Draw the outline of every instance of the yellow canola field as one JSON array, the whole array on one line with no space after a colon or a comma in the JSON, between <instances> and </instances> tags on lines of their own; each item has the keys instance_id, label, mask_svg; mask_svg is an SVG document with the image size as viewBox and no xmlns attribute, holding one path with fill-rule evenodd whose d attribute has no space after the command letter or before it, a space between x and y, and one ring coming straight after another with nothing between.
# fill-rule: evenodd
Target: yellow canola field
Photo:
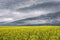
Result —
<instances>
[{"instance_id":1,"label":"yellow canola field","mask_svg":"<svg viewBox=\"0 0 60 40\"><path fill-rule=\"evenodd\" d=\"M60 40L60 26L0 26L0 40Z\"/></svg>"}]
</instances>

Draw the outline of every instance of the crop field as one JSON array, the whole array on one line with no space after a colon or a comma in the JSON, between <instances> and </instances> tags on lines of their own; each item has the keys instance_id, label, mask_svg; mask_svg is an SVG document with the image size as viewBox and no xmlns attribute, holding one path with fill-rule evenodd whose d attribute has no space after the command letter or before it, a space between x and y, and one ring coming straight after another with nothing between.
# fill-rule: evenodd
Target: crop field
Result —
<instances>
[{"instance_id":1,"label":"crop field","mask_svg":"<svg viewBox=\"0 0 60 40\"><path fill-rule=\"evenodd\" d=\"M0 40L60 40L60 26L0 26Z\"/></svg>"}]
</instances>

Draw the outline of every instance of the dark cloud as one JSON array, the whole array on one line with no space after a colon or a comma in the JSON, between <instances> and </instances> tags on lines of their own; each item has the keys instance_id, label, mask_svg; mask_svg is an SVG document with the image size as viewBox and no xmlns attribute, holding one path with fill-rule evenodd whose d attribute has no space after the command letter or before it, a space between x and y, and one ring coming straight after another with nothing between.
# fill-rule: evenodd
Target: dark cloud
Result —
<instances>
[{"instance_id":1,"label":"dark cloud","mask_svg":"<svg viewBox=\"0 0 60 40\"><path fill-rule=\"evenodd\" d=\"M7 25L60 25L60 12L55 12L57 13L46 14L48 15L43 15L36 17L24 19L12 22L13 23L4 24Z\"/></svg>"},{"instance_id":2,"label":"dark cloud","mask_svg":"<svg viewBox=\"0 0 60 40\"><path fill-rule=\"evenodd\" d=\"M29 6L31 7L27 7L21 8L16 10L21 11L23 12L24 10L25 12L28 11L39 10L46 10L53 11L51 10L56 11L60 11L60 2L45 2L45 3L34 5Z\"/></svg>"},{"instance_id":3,"label":"dark cloud","mask_svg":"<svg viewBox=\"0 0 60 40\"><path fill-rule=\"evenodd\" d=\"M7 23L7 22L10 23L10 22L14 22L13 25L14 25L14 23L17 23L15 24L16 25L16 24L21 25L23 24L24 25L25 24L26 25L26 24L33 24L36 23L36 24L41 24L42 23L42 24L46 24L48 22L48 23L55 23L56 22L58 24L58 22L60 22L59 20L60 20L60 16L59 16L60 14L59 13L60 13L60 0L0 0L0 21L1 23L0 24L3 22L3 23L6 22ZM18 22L15 22L15 21L18 21ZM1 19L3 19L2 21ZM53 20L55 20L54 22ZM21 21L22 20L22 22ZM27 22L27 21L29 21ZM19 20L19 21L18 20ZM50 22L49 22L50 21ZM20 22L20 23L19 22ZM11 23L12 24L12 23ZM19 24L18 23L19 23Z\"/></svg>"}]
</instances>

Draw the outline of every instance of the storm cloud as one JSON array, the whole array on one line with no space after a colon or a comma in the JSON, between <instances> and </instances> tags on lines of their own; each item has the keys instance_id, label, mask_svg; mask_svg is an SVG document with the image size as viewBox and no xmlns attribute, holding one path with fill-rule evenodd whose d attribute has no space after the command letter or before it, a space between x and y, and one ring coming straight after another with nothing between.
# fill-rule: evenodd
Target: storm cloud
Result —
<instances>
[{"instance_id":1,"label":"storm cloud","mask_svg":"<svg viewBox=\"0 0 60 40\"><path fill-rule=\"evenodd\" d=\"M45 17L44 19L40 19L40 18L39 19L34 19L34 18L37 18L42 16L42 18L43 18L43 15L46 16L47 18L48 14L52 14L52 15L55 15L55 13L57 13L60 12L60 0L0 0L0 24L1 24L1 22L4 22L4 23L11 23L11 22L14 22L19 20L24 20L24 21L22 21L23 23L20 23L21 26L23 24L24 25L25 24L26 25L26 24L46 24L46 23L49 23L52 24L53 23L53 20L54 22L60 22L59 20L60 20L60 16L58 16L56 18L54 16L53 19L48 19L52 16L50 16L49 18L46 19ZM27 20L28 18L33 18L33 20L30 20L31 19ZM27 19L25 20L25 19ZM49 22L49 21L51 21ZM46 15L47 15L47 16ZM55 19L54 18L55 18ZM55 20L55 21L54 21Z\"/></svg>"}]
</instances>

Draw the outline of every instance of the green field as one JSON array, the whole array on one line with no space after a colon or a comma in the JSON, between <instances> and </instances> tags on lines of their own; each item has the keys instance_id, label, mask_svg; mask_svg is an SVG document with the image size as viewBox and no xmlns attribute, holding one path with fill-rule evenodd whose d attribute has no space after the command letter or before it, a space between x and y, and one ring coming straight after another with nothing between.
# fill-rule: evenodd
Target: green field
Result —
<instances>
[{"instance_id":1,"label":"green field","mask_svg":"<svg viewBox=\"0 0 60 40\"><path fill-rule=\"evenodd\" d=\"M0 40L60 40L60 26L0 26Z\"/></svg>"}]
</instances>

